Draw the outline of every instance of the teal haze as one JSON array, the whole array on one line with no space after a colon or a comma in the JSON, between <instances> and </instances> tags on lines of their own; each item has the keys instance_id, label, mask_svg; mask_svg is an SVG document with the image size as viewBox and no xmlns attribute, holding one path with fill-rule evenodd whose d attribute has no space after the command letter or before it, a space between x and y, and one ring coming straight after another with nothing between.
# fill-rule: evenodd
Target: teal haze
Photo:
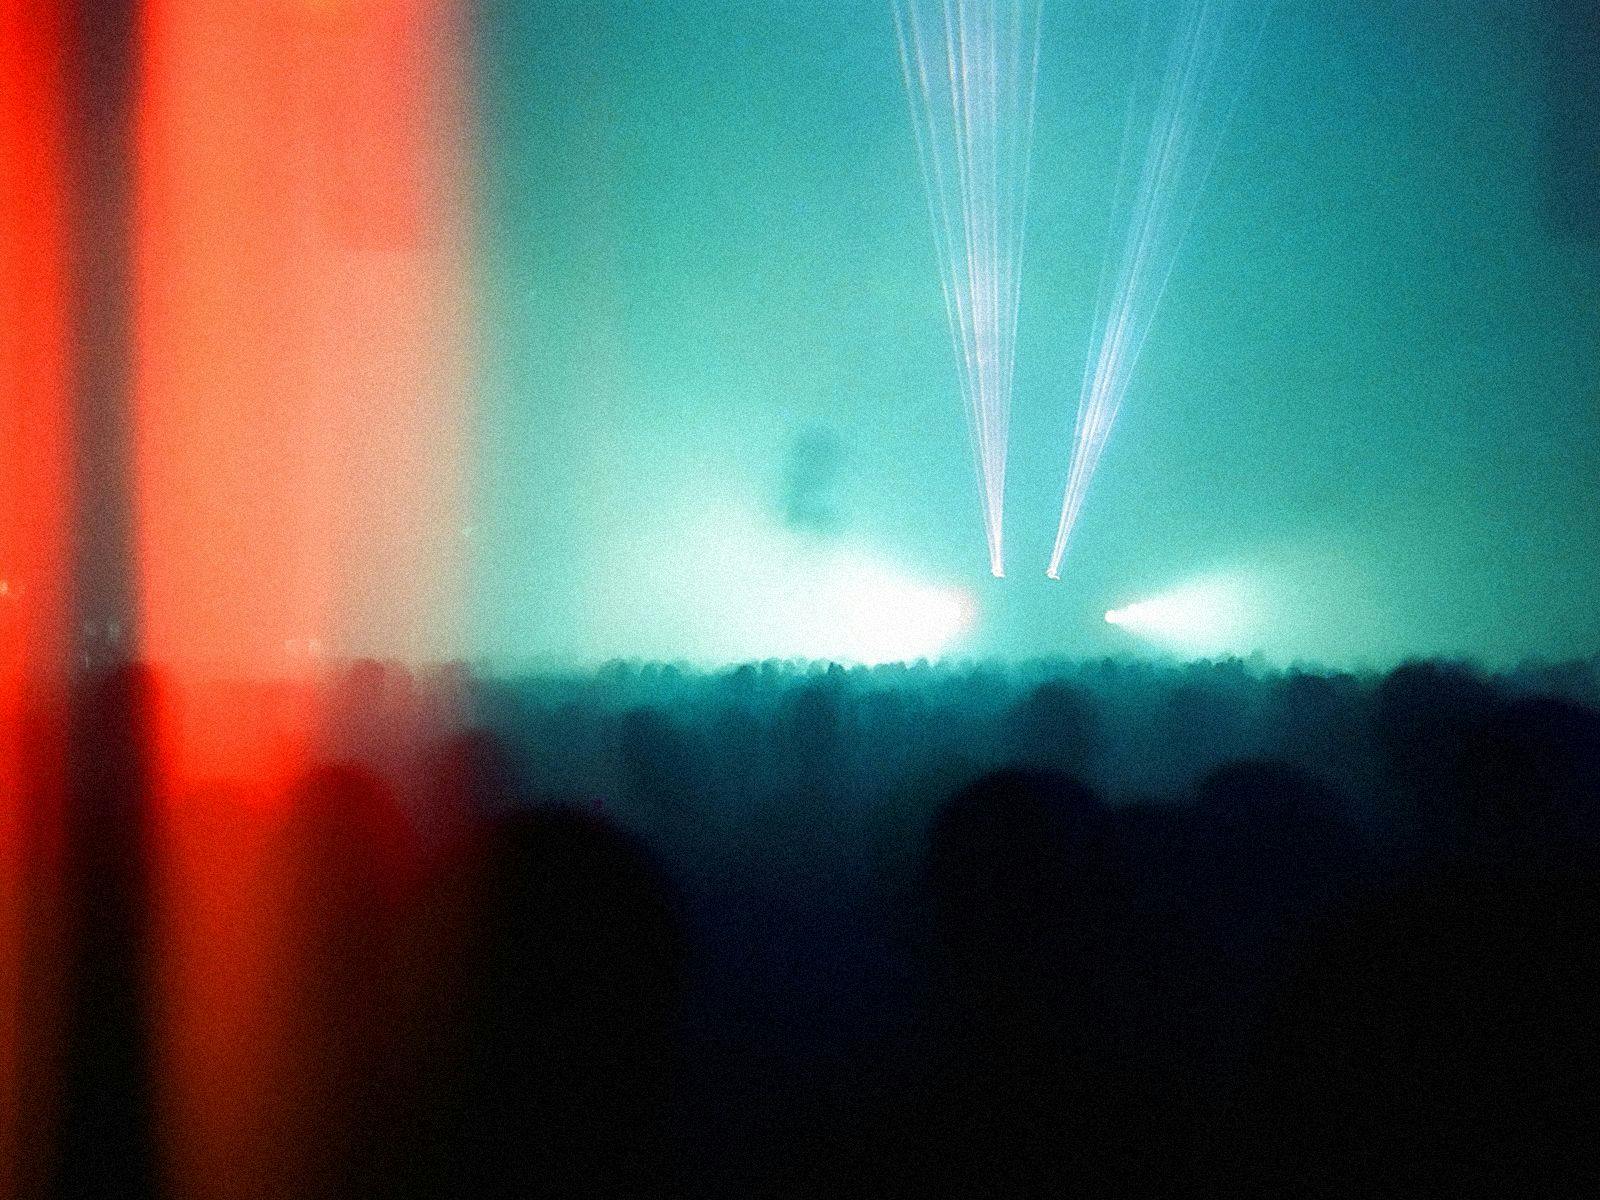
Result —
<instances>
[{"instance_id":1,"label":"teal haze","mask_svg":"<svg viewBox=\"0 0 1600 1200\"><path fill-rule=\"evenodd\" d=\"M894 588L817 586L816 578L856 569L959 600L963 630L948 654L1009 658L1170 650L1103 615L1199 580L1235 580L1251 599L1208 651L1377 667L1412 654L1464 655L1489 662L1595 654L1600 642L1600 226L1563 209L1553 185L1585 167L1561 162L1569 97L1562 5L1507 5L1497 0L1345 0L1277 5L1056 583L1045 580L1108 222L1138 3L1047 1L1006 499L1006 580L992 580L888 0L491 1L478 29L480 181L474 624L478 653L493 663L639 657L715 662L770 656L870 657L828 637L830 604L894 605Z\"/></svg>"}]
</instances>

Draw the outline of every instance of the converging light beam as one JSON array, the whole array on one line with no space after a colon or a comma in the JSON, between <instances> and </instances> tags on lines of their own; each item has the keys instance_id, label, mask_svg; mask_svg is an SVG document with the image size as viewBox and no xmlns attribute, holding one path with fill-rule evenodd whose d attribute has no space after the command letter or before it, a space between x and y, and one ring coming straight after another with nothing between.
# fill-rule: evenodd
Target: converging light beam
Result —
<instances>
[{"instance_id":1,"label":"converging light beam","mask_svg":"<svg viewBox=\"0 0 1600 1200\"><path fill-rule=\"evenodd\" d=\"M1195 579L1154 596L1105 612L1105 622L1147 640L1184 654L1203 654L1244 651L1250 639L1259 637L1266 617L1261 590L1253 581L1237 574L1221 574Z\"/></svg>"},{"instance_id":2,"label":"converging light beam","mask_svg":"<svg viewBox=\"0 0 1600 1200\"><path fill-rule=\"evenodd\" d=\"M1003 576L1003 510L1008 435L1038 71L1042 0L892 0L900 57L934 234L944 300L978 482L991 572Z\"/></svg>"},{"instance_id":3,"label":"converging light beam","mask_svg":"<svg viewBox=\"0 0 1600 1200\"><path fill-rule=\"evenodd\" d=\"M1160 54L1152 96L1137 81L1129 105L1113 209L1113 229L1126 228L1120 253L1106 257L1079 395L1063 506L1047 575L1058 580L1063 557L1168 283L1258 43L1268 6L1267 0L1152 0L1139 39L1141 63L1152 49ZM1150 113L1138 175L1129 170L1145 111ZM1174 14L1163 53L1160 49L1167 10Z\"/></svg>"}]
</instances>

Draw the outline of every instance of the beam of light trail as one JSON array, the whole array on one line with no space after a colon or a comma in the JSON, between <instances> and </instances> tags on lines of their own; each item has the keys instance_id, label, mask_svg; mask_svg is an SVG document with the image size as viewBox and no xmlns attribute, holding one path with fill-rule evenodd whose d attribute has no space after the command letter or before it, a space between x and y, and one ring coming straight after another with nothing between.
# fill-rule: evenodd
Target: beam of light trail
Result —
<instances>
[{"instance_id":1,"label":"beam of light trail","mask_svg":"<svg viewBox=\"0 0 1600 1200\"><path fill-rule=\"evenodd\" d=\"M1047 575L1057 580L1068 544L1163 297L1258 44L1270 0L1152 0L1139 37L1141 63L1152 50L1160 54L1153 95L1143 94L1137 75L1127 114L1113 208L1113 238L1119 225L1126 226L1120 254L1107 256L1097 296L1090 348L1080 386L1063 506ZM1142 162L1136 174L1130 169L1142 129Z\"/></svg>"},{"instance_id":2,"label":"beam of light trail","mask_svg":"<svg viewBox=\"0 0 1600 1200\"><path fill-rule=\"evenodd\" d=\"M1003 510L1008 435L1038 71L1042 0L892 0L902 70L930 212L944 300L979 489L991 572L1003 576Z\"/></svg>"},{"instance_id":3,"label":"beam of light trail","mask_svg":"<svg viewBox=\"0 0 1600 1200\"><path fill-rule=\"evenodd\" d=\"M74 481L74 362L71 317L75 296L71 247L72 81L64 63L76 12L65 0L0 0L0 1196L44 1195L51 1148L58 1146L59 1095L54 1068L60 1060L63 939L59 857L69 776L66 654L72 593Z\"/></svg>"},{"instance_id":4,"label":"beam of light trail","mask_svg":"<svg viewBox=\"0 0 1600 1200\"><path fill-rule=\"evenodd\" d=\"M1105 622L1151 642L1185 654L1244 653L1255 648L1247 643L1261 637L1269 614L1261 581L1235 571L1194 578L1157 595L1105 612Z\"/></svg>"},{"instance_id":5,"label":"beam of light trail","mask_svg":"<svg viewBox=\"0 0 1600 1200\"><path fill-rule=\"evenodd\" d=\"M219 1199L334 1189L340 1152L364 1111L340 1081L361 1078L379 1026L361 1007L384 992L373 984L330 989L324 943L307 933L331 904L308 857L336 846L353 896L378 895L377 849L363 834L334 830L322 844L297 822L332 803L300 787L327 738L347 721L323 679L340 659L368 655L423 665L455 655L467 420L470 5L459 0L147 0L137 6L132 134L132 425L139 655L161 670L163 693L153 751L156 994L163 1166L175 1193ZM385 723L403 757L420 717ZM370 681L355 709L378 713Z\"/></svg>"},{"instance_id":6,"label":"beam of light trail","mask_svg":"<svg viewBox=\"0 0 1600 1200\"><path fill-rule=\"evenodd\" d=\"M1229 579L1200 581L1105 613L1106 623L1140 633L1184 643L1214 639L1220 631L1237 624L1242 606L1236 585Z\"/></svg>"}]
</instances>

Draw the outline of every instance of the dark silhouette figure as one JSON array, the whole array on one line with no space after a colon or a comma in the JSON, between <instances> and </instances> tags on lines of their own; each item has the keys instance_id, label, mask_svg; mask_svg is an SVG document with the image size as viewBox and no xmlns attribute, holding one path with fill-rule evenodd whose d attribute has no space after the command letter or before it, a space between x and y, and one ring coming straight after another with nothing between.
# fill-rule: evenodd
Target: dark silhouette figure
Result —
<instances>
[{"instance_id":1,"label":"dark silhouette figure","mask_svg":"<svg viewBox=\"0 0 1600 1200\"><path fill-rule=\"evenodd\" d=\"M1225 946L1255 974L1278 941L1295 927L1346 900L1352 887L1368 880L1370 865L1359 835L1345 816L1343 801L1323 785L1292 766L1271 760L1242 760L1209 771L1195 789L1189 878L1202 882L1203 895L1194 898L1194 917L1209 923L1205 939Z\"/></svg>"},{"instance_id":2,"label":"dark silhouette figure","mask_svg":"<svg viewBox=\"0 0 1600 1200\"><path fill-rule=\"evenodd\" d=\"M410 1031L410 997L401 973L401 932L416 885L416 839L385 782L364 767L333 763L310 771L290 798L290 818L282 835L274 882L284 908L283 976L277 980L277 1001L285 1015L286 1043L279 1057L279 1156L286 1171L282 1188L306 1198L364 1196L384 1165L399 1116L397 1086L404 1082L405 1037Z\"/></svg>"},{"instance_id":3,"label":"dark silhouette figure","mask_svg":"<svg viewBox=\"0 0 1600 1200\"><path fill-rule=\"evenodd\" d=\"M1063 771L1080 777L1090 774L1097 765L1100 742L1100 723L1091 699L1078 688L1061 682L1047 682L1040 685L1014 707L1009 715L1008 732L1012 761L1034 769Z\"/></svg>"},{"instance_id":4,"label":"dark silhouette figure","mask_svg":"<svg viewBox=\"0 0 1600 1200\"><path fill-rule=\"evenodd\" d=\"M54 1194L64 1198L144 1198L160 1194L154 1131L150 1004L152 964L150 950L151 814L156 774L154 735L158 722L158 681L149 669L128 665L84 686L71 747L72 780L65 829L64 891L66 960L63 983L64 1013L61 1109L53 1178Z\"/></svg>"},{"instance_id":5,"label":"dark silhouette figure","mask_svg":"<svg viewBox=\"0 0 1600 1200\"><path fill-rule=\"evenodd\" d=\"M1125 930L1121 953L1131 965L1126 1021L1138 1013L1142 1031L1125 1064L1128 1086L1141 1095L1149 1123L1166 1128L1164 1144L1173 1153L1167 1171L1197 1153L1202 1161L1211 1153L1213 1129L1237 1080L1240 1061L1259 1020L1265 981L1272 979L1309 921L1346 901L1371 875L1364 841L1342 817L1343 804L1335 795L1299 770L1273 760L1243 760L1215 768L1197 783L1187 804L1131 806L1116 813L1135 918Z\"/></svg>"},{"instance_id":6,"label":"dark silhouette figure","mask_svg":"<svg viewBox=\"0 0 1600 1200\"><path fill-rule=\"evenodd\" d=\"M1114 1082L1126 1045L1119 1005L1124 979L1114 944L1123 922L1113 841L1106 815L1092 793L1064 774L1012 769L988 775L958 793L933 820L927 863L931 946L924 1093L908 1146L913 1191L930 1186L945 1194L1013 1196L1051 1193L1069 1180L1082 1187L1099 1178L1116 1154L1107 1117L1120 1105Z\"/></svg>"},{"instance_id":7,"label":"dark silhouette figure","mask_svg":"<svg viewBox=\"0 0 1600 1200\"><path fill-rule=\"evenodd\" d=\"M1411 663L1385 676L1265 675L1238 665L1064 664L1050 674L921 666L864 671L767 663L722 675L624 665L588 676L451 683L442 703L429 680L367 663L346 675L325 740L342 765L316 766L285 797L271 780L209 795L191 827L182 794L152 807L158 762L151 677L127 670L78 698L60 842L41 840L38 992L26 1079L40 1082L38 1170L58 1196L161 1195L156 1163L230 1170L218 1187L311 1197L710 1196L1352 1195L1593 1192L1600 1072L1600 720L1595 663L1485 675L1455 663ZM152 812L161 812L161 921L158 959L148 938ZM528 779L578 786L604 803L530 805ZM173 1025L149 1029L151 973L177 998ZM499 737L449 731L469 701ZM153 1078L152 1061L179 1063L170 1082ZM1106 802L1063 766L1102 780ZM164 1083L183 1104L156 1106Z\"/></svg>"},{"instance_id":8,"label":"dark silhouette figure","mask_svg":"<svg viewBox=\"0 0 1600 1200\"><path fill-rule=\"evenodd\" d=\"M514 810L524 793L521 777L505 745L493 735L481 730L468 730L454 734L430 750L425 761L428 801L418 820L425 835L432 843L435 854L442 857L461 850L460 839L472 837L482 823Z\"/></svg>"},{"instance_id":9,"label":"dark silhouette figure","mask_svg":"<svg viewBox=\"0 0 1600 1200\"><path fill-rule=\"evenodd\" d=\"M1251 1139L1245 1156L1264 1195L1450 1194L1490 1186L1498 1194L1574 1194L1591 1191L1597 1181L1594 1122L1600 1095L1600 1044L1592 1017L1600 1000L1596 882L1588 875L1460 877L1408 888L1359 909L1311 945L1264 1033L1248 1103Z\"/></svg>"},{"instance_id":10,"label":"dark silhouette figure","mask_svg":"<svg viewBox=\"0 0 1600 1200\"><path fill-rule=\"evenodd\" d=\"M547 805L503 816L490 829L463 880L461 986L454 1009L454 1034L444 1046L437 1110L426 1125L426 1161L411 1178L422 1194L478 1197L545 1196L643 1196L672 1194L665 1130L684 966L684 948L673 901L640 845L592 813Z\"/></svg>"},{"instance_id":11,"label":"dark silhouette figure","mask_svg":"<svg viewBox=\"0 0 1600 1200\"><path fill-rule=\"evenodd\" d=\"M1411 732L1434 756L1426 771L1412 754L1398 757L1407 786L1424 780L1440 836L1411 877L1357 907L1311 939L1264 1029L1247 1098L1248 1152L1263 1194L1445 1194L1488 1185L1499 1194L1581 1194L1600 1184L1595 1115L1600 1109L1600 984L1600 876L1573 814L1593 810L1596 715L1564 702L1498 700L1443 677L1429 717L1426 703L1406 706Z\"/></svg>"},{"instance_id":12,"label":"dark silhouette figure","mask_svg":"<svg viewBox=\"0 0 1600 1200\"><path fill-rule=\"evenodd\" d=\"M1390 804L1399 806L1398 818L1409 823L1410 849L1415 856L1434 860L1458 854L1470 832L1462 823L1466 813L1458 790L1461 753L1469 738L1493 713L1498 697L1487 681L1467 668L1450 663L1412 662L1395 669L1382 680L1374 693L1370 713L1381 767L1390 785Z\"/></svg>"}]
</instances>

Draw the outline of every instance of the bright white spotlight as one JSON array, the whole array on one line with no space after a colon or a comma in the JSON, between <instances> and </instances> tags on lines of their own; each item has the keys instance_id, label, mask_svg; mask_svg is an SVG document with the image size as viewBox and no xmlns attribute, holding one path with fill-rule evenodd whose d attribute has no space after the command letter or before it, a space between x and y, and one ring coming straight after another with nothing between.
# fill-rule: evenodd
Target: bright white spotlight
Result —
<instances>
[{"instance_id":1,"label":"bright white spotlight","mask_svg":"<svg viewBox=\"0 0 1600 1200\"><path fill-rule=\"evenodd\" d=\"M840 558L824 571L813 617L813 635L808 641L812 655L868 665L938 656L972 625L976 607L971 596L962 590L915 582L904 578L876 563L854 558Z\"/></svg>"},{"instance_id":2,"label":"bright white spotlight","mask_svg":"<svg viewBox=\"0 0 1600 1200\"><path fill-rule=\"evenodd\" d=\"M1233 575L1199 580L1150 598L1105 612L1105 622L1152 641L1185 653L1243 653L1252 648L1244 643L1259 633L1261 606L1255 589Z\"/></svg>"}]
</instances>

